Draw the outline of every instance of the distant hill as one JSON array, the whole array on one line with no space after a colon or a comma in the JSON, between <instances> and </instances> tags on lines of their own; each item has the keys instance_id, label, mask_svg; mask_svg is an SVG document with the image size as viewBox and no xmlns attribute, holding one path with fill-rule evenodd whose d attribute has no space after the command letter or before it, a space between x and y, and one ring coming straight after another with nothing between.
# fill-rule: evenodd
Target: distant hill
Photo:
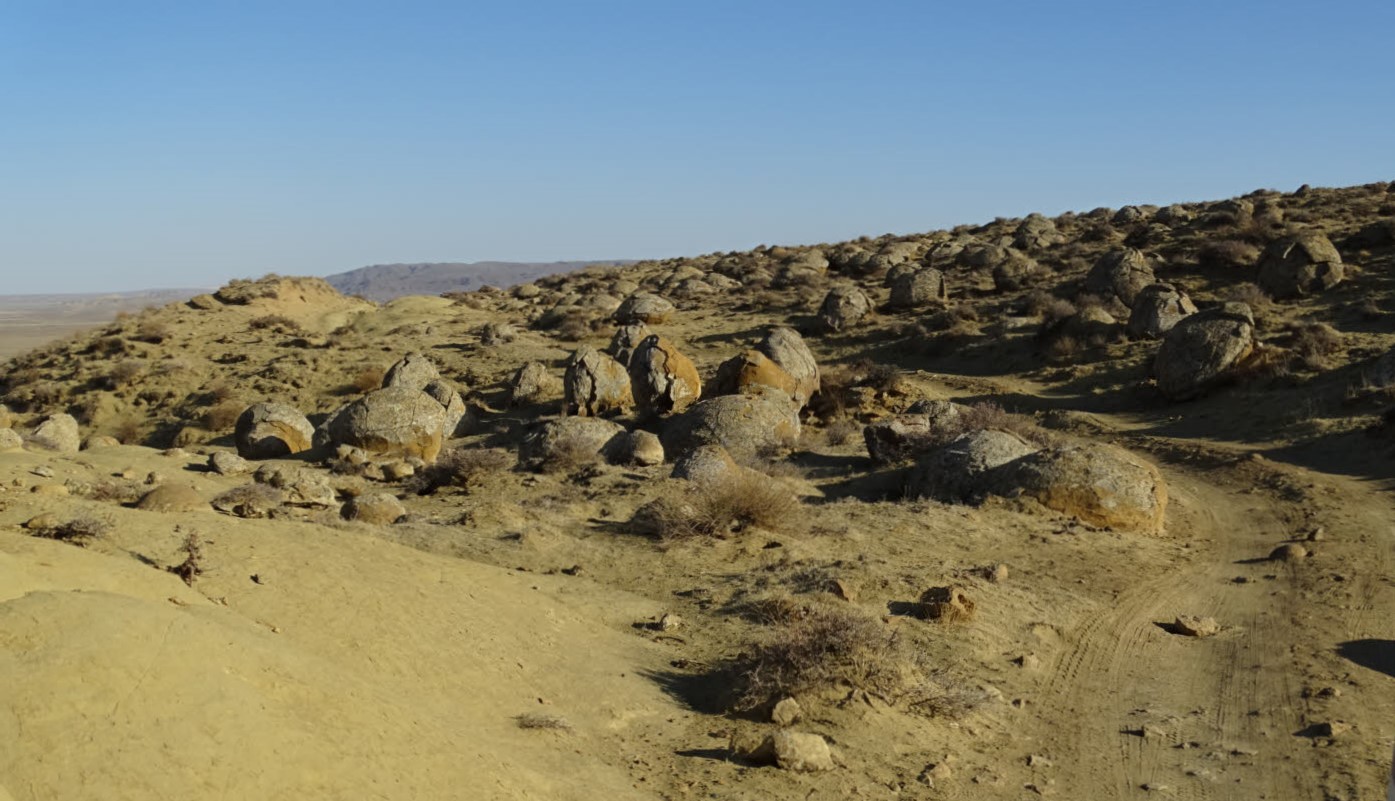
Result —
<instances>
[{"instance_id":1,"label":"distant hill","mask_svg":"<svg viewBox=\"0 0 1395 801\"><path fill-rule=\"evenodd\" d=\"M596 260L535 263L484 261L471 263L430 263L373 265L325 277L327 281L343 294L355 294L380 302L407 295L439 295L447 292L475 290L484 285L506 287L529 282L547 275L570 272L590 265L610 265L621 266L636 263L631 260Z\"/></svg>"},{"instance_id":2,"label":"distant hill","mask_svg":"<svg viewBox=\"0 0 1395 801\"><path fill-rule=\"evenodd\" d=\"M184 300L206 289L170 289L127 292L11 295L0 295L0 362L62 336L110 322L118 314L124 312L134 313L146 308Z\"/></svg>"}]
</instances>

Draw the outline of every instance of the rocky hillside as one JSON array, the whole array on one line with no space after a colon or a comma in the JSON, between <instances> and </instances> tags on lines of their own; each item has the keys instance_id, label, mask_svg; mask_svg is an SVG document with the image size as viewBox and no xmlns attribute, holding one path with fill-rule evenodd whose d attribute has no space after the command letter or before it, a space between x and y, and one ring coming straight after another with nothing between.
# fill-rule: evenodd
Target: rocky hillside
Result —
<instances>
[{"instance_id":1,"label":"rocky hillside","mask_svg":"<svg viewBox=\"0 0 1395 801\"><path fill-rule=\"evenodd\" d=\"M165 795L335 796L385 774L412 780L373 786L382 797L423 797L455 786L512 797L617 797L1122 798L1153 791L1177 798L1371 798L1385 786L1395 707L1395 587L1387 580L1392 452L1387 413L1395 379L1395 190L1385 185L1260 193L1222 201L1007 219L922 234L587 268L502 289L399 298L382 305L344 296L323 280L269 276L138 315L9 361L0 424L0 574L44 593L0 593L0 612L30 645L25 666L0 661L0 735L23 746L0 760L0 787L53 797L100 797L80 788L131 781L123 766L159 758ZM58 700L76 681L92 687L93 710L124 709L116 729ZM185 731L162 728L156 700L186 697ZM143 662L175 625L185 634L180 658ZM284 769L261 771L266 753L227 750L242 741L274 743ZM206 787L183 777L213 754L221 780ZM231 711L198 701L200 693L242 699ZM418 730L449 746L438 752L413 746ZM43 757L71 739L63 761Z\"/></svg>"},{"instance_id":2,"label":"rocky hillside","mask_svg":"<svg viewBox=\"0 0 1395 801\"><path fill-rule=\"evenodd\" d=\"M432 263L374 265L328 276L324 279L342 293L348 295L358 295L377 302L384 302L407 295L439 295L450 292L474 291L486 286L507 288L546 276L574 271L589 266L614 266L633 263L632 261L603 260L535 263L515 262Z\"/></svg>"}]
</instances>

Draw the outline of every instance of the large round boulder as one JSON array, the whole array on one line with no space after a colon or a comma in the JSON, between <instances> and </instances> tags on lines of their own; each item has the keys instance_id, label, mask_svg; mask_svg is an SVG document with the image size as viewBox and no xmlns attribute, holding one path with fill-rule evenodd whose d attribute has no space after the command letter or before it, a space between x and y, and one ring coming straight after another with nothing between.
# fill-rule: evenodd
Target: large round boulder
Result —
<instances>
[{"instance_id":1,"label":"large round boulder","mask_svg":"<svg viewBox=\"0 0 1395 801\"><path fill-rule=\"evenodd\" d=\"M1289 299L1322 292L1340 283L1344 276L1344 268L1340 254L1330 240L1322 234L1310 233L1274 241L1266 248L1259 259L1258 284L1265 293L1276 299Z\"/></svg>"},{"instance_id":2,"label":"large round boulder","mask_svg":"<svg viewBox=\"0 0 1395 801\"><path fill-rule=\"evenodd\" d=\"M418 353L413 353L407 355L391 366L384 375L381 387L404 387L421 390L441 378L438 368L430 358Z\"/></svg>"},{"instance_id":3,"label":"large round boulder","mask_svg":"<svg viewBox=\"0 0 1395 801\"><path fill-rule=\"evenodd\" d=\"M683 479L698 483L714 484L738 474L740 468L726 449L722 445L710 444L697 447L679 456L675 461L671 476L677 479Z\"/></svg>"},{"instance_id":4,"label":"large round boulder","mask_svg":"<svg viewBox=\"0 0 1395 801\"><path fill-rule=\"evenodd\" d=\"M613 336L606 352L622 365L628 367L634 352L644 340L654 333L643 323L620 326Z\"/></svg>"},{"instance_id":5,"label":"large round boulder","mask_svg":"<svg viewBox=\"0 0 1395 801\"><path fill-rule=\"evenodd\" d=\"M1032 258L1014 249L1005 249L1004 257L992 266L992 276L995 289L1001 292L1014 291L1024 288L1038 275L1042 272L1040 265Z\"/></svg>"},{"instance_id":6,"label":"large round boulder","mask_svg":"<svg viewBox=\"0 0 1395 801\"><path fill-rule=\"evenodd\" d=\"M1183 319L1198 310L1186 293L1170 284L1160 283L1144 287L1135 298L1127 325L1129 335L1137 339L1158 338L1172 329Z\"/></svg>"},{"instance_id":7,"label":"large round boulder","mask_svg":"<svg viewBox=\"0 0 1395 801\"><path fill-rule=\"evenodd\" d=\"M1145 256L1138 249L1124 248L1109 251L1097 260L1085 279L1085 289L1108 300L1117 298L1122 304L1131 308L1139 293L1147 286L1156 283L1154 273Z\"/></svg>"},{"instance_id":8,"label":"large round boulder","mask_svg":"<svg viewBox=\"0 0 1395 801\"><path fill-rule=\"evenodd\" d=\"M1226 378L1230 370L1253 351L1253 316L1248 306L1242 303L1227 303L1221 307L1210 309L1188 316L1171 329L1164 338L1154 362L1154 371L1159 389L1170 400L1184 400L1195 397Z\"/></svg>"},{"instance_id":9,"label":"large round boulder","mask_svg":"<svg viewBox=\"0 0 1395 801\"><path fill-rule=\"evenodd\" d=\"M1032 214L1022 221L1014 232L1013 246L1022 250L1030 250L1046 248L1064 242L1066 238L1059 231L1052 220L1039 214Z\"/></svg>"},{"instance_id":10,"label":"large round boulder","mask_svg":"<svg viewBox=\"0 0 1395 801\"><path fill-rule=\"evenodd\" d=\"M63 453L78 453L81 447L81 434L79 424L75 418L65 413L58 413L46 417L33 431L33 438L44 446Z\"/></svg>"},{"instance_id":11,"label":"large round boulder","mask_svg":"<svg viewBox=\"0 0 1395 801\"><path fill-rule=\"evenodd\" d=\"M640 292L627 297L614 312L613 318L619 325L644 324L661 324L667 321L675 309L672 303L658 295L646 292Z\"/></svg>"},{"instance_id":12,"label":"large round boulder","mask_svg":"<svg viewBox=\"0 0 1395 801\"><path fill-rule=\"evenodd\" d=\"M437 399L423 391L404 386L396 386L374 391L338 411L325 425L326 438L334 445L350 445L378 455L420 458L427 462L434 462L441 449L444 439L452 433L445 430L448 420L447 409Z\"/></svg>"},{"instance_id":13,"label":"large round boulder","mask_svg":"<svg viewBox=\"0 0 1395 801\"><path fill-rule=\"evenodd\" d=\"M509 401L510 405L517 406L546 401L556 396L561 390L561 381L541 362L534 361L526 363L518 369L511 381L509 387L510 392Z\"/></svg>"},{"instance_id":14,"label":"large round boulder","mask_svg":"<svg viewBox=\"0 0 1395 801\"><path fill-rule=\"evenodd\" d=\"M767 448L787 447L797 441L800 434L799 406L782 391L756 386L739 395L726 395L701 400L683 413L670 418L661 434L666 452L680 454L705 444L720 444L733 454L750 455Z\"/></svg>"},{"instance_id":15,"label":"large round boulder","mask_svg":"<svg viewBox=\"0 0 1395 801\"><path fill-rule=\"evenodd\" d=\"M1167 501L1166 485L1156 467L1132 453L1110 445L1093 443L1048 448L1011 463L994 477L995 491L1006 496L1027 496L1056 511L1073 516L1091 525L1155 532L1161 530Z\"/></svg>"},{"instance_id":16,"label":"large round boulder","mask_svg":"<svg viewBox=\"0 0 1395 801\"><path fill-rule=\"evenodd\" d=\"M918 410L878 420L864 427L863 438L870 458L877 464L888 464L913 458L937 447L952 438L953 432L960 430L959 425L965 407L949 401L929 401L919 405Z\"/></svg>"},{"instance_id":17,"label":"large round boulder","mask_svg":"<svg viewBox=\"0 0 1395 801\"><path fill-rule=\"evenodd\" d=\"M314 428L303 413L289 405L275 402L262 402L249 407L240 415L235 424L234 438L238 454L245 459L265 459L278 458L308 450L312 447L315 434Z\"/></svg>"},{"instance_id":18,"label":"large round boulder","mask_svg":"<svg viewBox=\"0 0 1395 801\"><path fill-rule=\"evenodd\" d=\"M629 437L626 428L612 421L593 417L564 417L539 423L526 434L520 448L520 462L531 468L538 468L555 459L597 456L608 461L617 461L628 455Z\"/></svg>"},{"instance_id":19,"label":"large round boulder","mask_svg":"<svg viewBox=\"0 0 1395 801\"><path fill-rule=\"evenodd\" d=\"M422 391L440 403L445 411L446 418L443 428L443 434L447 439L466 435L471 422L469 410L459 392L447 382L443 380L434 380L423 387Z\"/></svg>"},{"instance_id":20,"label":"large round boulder","mask_svg":"<svg viewBox=\"0 0 1395 801\"><path fill-rule=\"evenodd\" d=\"M756 348L785 371L796 382L796 390L792 396L802 409L821 388L821 375L816 359L801 336L791 328L777 327L769 331Z\"/></svg>"},{"instance_id":21,"label":"large round boulder","mask_svg":"<svg viewBox=\"0 0 1395 801\"><path fill-rule=\"evenodd\" d=\"M723 395L740 394L749 387L762 386L777 389L794 398L798 391L798 385L792 376L762 352L752 349L725 361L718 368L708 388L707 395Z\"/></svg>"},{"instance_id":22,"label":"large round boulder","mask_svg":"<svg viewBox=\"0 0 1395 801\"><path fill-rule=\"evenodd\" d=\"M682 411L701 397L701 384L695 365L679 351L674 343L655 334L645 339L633 353L628 369L632 393L637 409L644 414L665 414Z\"/></svg>"},{"instance_id":23,"label":"large round boulder","mask_svg":"<svg viewBox=\"0 0 1395 801\"><path fill-rule=\"evenodd\" d=\"M989 492L989 475L994 470L1035 452L1035 446L1013 433L991 429L984 429L964 434L944 445L925 454L907 476L906 495L912 498L928 498L948 502L961 502L978 498Z\"/></svg>"},{"instance_id":24,"label":"large round boulder","mask_svg":"<svg viewBox=\"0 0 1395 801\"><path fill-rule=\"evenodd\" d=\"M823 330L829 332L841 332L859 323L871 312L872 304L866 293L856 286L841 286L831 289L822 302L819 312L819 321Z\"/></svg>"},{"instance_id":25,"label":"large round boulder","mask_svg":"<svg viewBox=\"0 0 1395 801\"><path fill-rule=\"evenodd\" d=\"M568 414L583 416L593 416L611 412L622 412L632 406L634 402L629 373L624 366L612 358L590 346L583 346L575 352L567 364L563 384L565 409Z\"/></svg>"},{"instance_id":26,"label":"large round boulder","mask_svg":"<svg viewBox=\"0 0 1395 801\"><path fill-rule=\"evenodd\" d=\"M889 303L892 309L909 309L944 300L948 297L944 274L936 268L923 267L917 270L900 275L892 282Z\"/></svg>"}]
</instances>

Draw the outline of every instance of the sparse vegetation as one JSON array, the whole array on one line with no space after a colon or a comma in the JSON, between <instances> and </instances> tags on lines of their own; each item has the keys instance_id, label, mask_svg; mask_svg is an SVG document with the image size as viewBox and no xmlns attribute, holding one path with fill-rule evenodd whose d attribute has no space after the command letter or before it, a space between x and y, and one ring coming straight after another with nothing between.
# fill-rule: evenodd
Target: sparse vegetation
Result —
<instances>
[{"instance_id":1,"label":"sparse vegetation","mask_svg":"<svg viewBox=\"0 0 1395 801\"><path fill-rule=\"evenodd\" d=\"M514 459L508 452L496 449L458 447L447 451L438 457L436 462L417 472L406 484L406 489L419 495L427 495L445 486L468 490L478 485L485 476L501 472L512 466Z\"/></svg>"},{"instance_id":2,"label":"sparse vegetation","mask_svg":"<svg viewBox=\"0 0 1395 801\"><path fill-rule=\"evenodd\" d=\"M202 540L197 532L189 531L181 544L180 553L183 557L182 561L166 569L177 576L187 585L192 587L200 575L204 572L203 561Z\"/></svg>"},{"instance_id":3,"label":"sparse vegetation","mask_svg":"<svg viewBox=\"0 0 1395 801\"><path fill-rule=\"evenodd\" d=\"M514 717L518 728L530 730L542 730L571 731L572 725L563 716L539 713L527 713Z\"/></svg>"},{"instance_id":4,"label":"sparse vegetation","mask_svg":"<svg viewBox=\"0 0 1395 801\"><path fill-rule=\"evenodd\" d=\"M293 334L302 333L303 329L298 322L284 315L263 315L251 319L248 324L250 330L272 330L284 334Z\"/></svg>"},{"instance_id":5,"label":"sparse vegetation","mask_svg":"<svg viewBox=\"0 0 1395 801\"><path fill-rule=\"evenodd\" d=\"M211 407L204 412L201 423L206 430L216 433L231 430L243 411L242 404L231 401L222 401Z\"/></svg>"},{"instance_id":6,"label":"sparse vegetation","mask_svg":"<svg viewBox=\"0 0 1395 801\"><path fill-rule=\"evenodd\" d=\"M109 521L90 516L84 516L41 527L34 531L34 536L59 541L84 547L92 540L102 537L109 532L111 525Z\"/></svg>"},{"instance_id":7,"label":"sparse vegetation","mask_svg":"<svg viewBox=\"0 0 1395 801\"><path fill-rule=\"evenodd\" d=\"M757 527L774 533L796 530L803 522L799 499L780 480L752 471L743 474L695 484L678 497L663 499L651 509L653 513L646 524L661 540L677 540L698 537L724 537L751 527Z\"/></svg>"}]
</instances>

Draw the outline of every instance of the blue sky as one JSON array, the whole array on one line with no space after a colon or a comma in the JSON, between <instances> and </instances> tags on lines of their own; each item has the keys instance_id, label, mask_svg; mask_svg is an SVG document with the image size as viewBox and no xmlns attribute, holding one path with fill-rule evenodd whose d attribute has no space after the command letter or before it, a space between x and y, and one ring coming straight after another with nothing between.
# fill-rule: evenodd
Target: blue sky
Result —
<instances>
[{"instance_id":1,"label":"blue sky","mask_svg":"<svg viewBox=\"0 0 1395 801\"><path fill-rule=\"evenodd\" d=\"M644 258L928 230L1005 215L1231 196L1261 187L1336 185L1395 179L1395 2L763 2L249 2L0 0L0 269L4 293L208 286L266 272L325 274L382 262Z\"/></svg>"}]
</instances>

